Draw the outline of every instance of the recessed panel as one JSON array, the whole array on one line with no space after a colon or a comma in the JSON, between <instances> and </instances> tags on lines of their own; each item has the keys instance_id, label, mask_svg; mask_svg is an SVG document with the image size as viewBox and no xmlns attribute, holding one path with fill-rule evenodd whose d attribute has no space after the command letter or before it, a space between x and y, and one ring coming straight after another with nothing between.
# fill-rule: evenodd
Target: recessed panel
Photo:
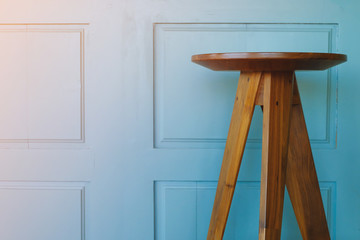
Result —
<instances>
[{"instance_id":1,"label":"recessed panel","mask_svg":"<svg viewBox=\"0 0 360 240\"><path fill-rule=\"evenodd\" d=\"M224 147L231 116L237 84L240 72L215 72L191 62L191 55L215 52L258 52L262 51L273 52L281 51L286 52L333 52L335 48L335 32L338 26L329 24L166 24L156 24L155 29L154 56L154 120L155 148L220 148ZM336 76L334 69L328 71L315 71L297 72L297 78L311 141L316 147L333 147L335 142ZM248 147L259 147L261 142L262 112L258 108L255 112L249 136Z\"/></svg>"},{"instance_id":2,"label":"recessed panel","mask_svg":"<svg viewBox=\"0 0 360 240\"><path fill-rule=\"evenodd\" d=\"M28 62L28 83L29 139L81 139L81 59L80 32L38 32L34 31L29 34L28 41L28 56L32 60Z\"/></svg>"},{"instance_id":3,"label":"recessed panel","mask_svg":"<svg viewBox=\"0 0 360 240\"><path fill-rule=\"evenodd\" d=\"M206 239L208 229L217 186L217 182L156 182L155 187L155 222L156 240L179 239L197 240ZM232 240L241 239L258 239L259 216L260 196L260 182L238 182L235 191L224 236L224 239ZM301 239L301 235L297 223L288 194L285 193L284 211L282 227L282 239ZM327 182L320 182L321 193L331 235L334 236L334 231L335 213L334 209L335 191L335 184Z\"/></svg>"},{"instance_id":4,"label":"recessed panel","mask_svg":"<svg viewBox=\"0 0 360 240\"><path fill-rule=\"evenodd\" d=\"M14 30L4 25L0 30L0 49L2 53L0 57L0 75L1 79L0 98L1 115L0 120L0 142L64 142L83 141L84 137L83 124L84 120L83 81L83 30L53 26L41 27L43 26L32 27L14 26Z\"/></svg>"},{"instance_id":5,"label":"recessed panel","mask_svg":"<svg viewBox=\"0 0 360 240\"><path fill-rule=\"evenodd\" d=\"M10 31L0 31L0 77L1 81L0 94L0 139L27 139L27 124L28 116L26 103L28 94L27 83L27 73L26 68L28 60L24 56L27 51L27 36L25 32L16 30Z\"/></svg>"},{"instance_id":6,"label":"recessed panel","mask_svg":"<svg viewBox=\"0 0 360 240\"><path fill-rule=\"evenodd\" d=\"M0 239L13 240L25 239L48 240L83 240L83 216L82 189L76 188L30 187L0 186L0 213Z\"/></svg>"}]
</instances>

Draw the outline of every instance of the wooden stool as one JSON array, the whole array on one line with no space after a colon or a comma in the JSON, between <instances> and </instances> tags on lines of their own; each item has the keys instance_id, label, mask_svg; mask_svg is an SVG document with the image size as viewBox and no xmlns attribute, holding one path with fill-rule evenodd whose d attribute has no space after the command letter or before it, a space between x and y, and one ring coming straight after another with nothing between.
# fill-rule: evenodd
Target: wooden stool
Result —
<instances>
[{"instance_id":1,"label":"wooden stool","mask_svg":"<svg viewBox=\"0 0 360 240\"><path fill-rule=\"evenodd\" d=\"M261 180L259 240L280 240L283 210L284 190L286 184L303 239L308 240L329 240L330 238L311 149L295 75L294 70L324 70L348 60L346 55L325 53L216 53L214 54L204 54L192 56L192 61L214 70L236 70L241 71L229 130L208 233L207 240L221 240L223 236L243 154L255 105L261 105L263 110L262 165Z\"/></svg>"}]
</instances>

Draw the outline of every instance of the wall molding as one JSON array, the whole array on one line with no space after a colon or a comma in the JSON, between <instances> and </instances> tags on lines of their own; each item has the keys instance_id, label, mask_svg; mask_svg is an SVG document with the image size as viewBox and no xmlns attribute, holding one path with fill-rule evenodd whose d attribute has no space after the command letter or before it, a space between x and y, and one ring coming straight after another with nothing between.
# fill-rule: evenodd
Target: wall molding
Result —
<instances>
[{"instance_id":1,"label":"wall molding","mask_svg":"<svg viewBox=\"0 0 360 240\"><path fill-rule=\"evenodd\" d=\"M41 190L45 191L50 190L60 191L67 190L71 190L78 191L79 195L81 216L80 215L81 238L78 240L85 240L85 194L86 182L34 182L30 181L22 182L4 181L0 181L0 190L23 190L28 191L37 190Z\"/></svg>"},{"instance_id":2,"label":"wall molding","mask_svg":"<svg viewBox=\"0 0 360 240\"><path fill-rule=\"evenodd\" d=\"M199 191L211 191L215 197L215 194L217 185L217 181L154 181L154 187L155 199L154 203L155 221L155 240L166 240L166 225L169 221L166 217L170 210L166 207L170 205L174 208L174 204L180 204L182 203L167 202L167 194L174 191L179 193L183 192L184 194L193 195L193 200L197 201L192 204L194 206L181 206L184 208L194 209L196 215L199 207L198 197ZM336 207L336 182L319 181L321 193L326 196L326 206L325 211L327 215L327 220L331 237L331 239L335 239ZM237 190L240 186L243 190L237 196L235 190L235 198L238 200L246 194L246 191L257 191L260 197L260 181L237 181ZM196 232L194 240L202 239L203 236L199 236ZM198 216L194 216L197 224L198 222ZM197 232L199 226L195 226ZM189 228L194 228L194 226L189 226ZM180 195L176 195L180 198ZM236 201L232 202L236 204ZM250 216L244 216L245 218Z\"/></svg>"},{"instance_id":3,"label":"wall molding","mask_svg":"<svg viewBox=\"0 0 360 240\"><path fill-rule=\"evenodd\" d=\"M164 101L166 101L164 94L166 90L164 84L169 76L168 68L165 66L169 61L167 56L166 47L169 43L166 38L167 34L180 34L184 32L256 32L287 33L292 32L315 33L327 33L328 53L337 52L338 24L328 23L317 23L311 24L307 23L287 24L279 24L273 23L269 24L261 23L154 23L154 94L153 98L154 106L154 148L215 148L225 148L226 138L198 137L186 137L168 136L164 129L164 116L166 109L164 109ZM314 138L310 139L313 148L336 148L337 118L337 102L336 98L337 84L337 68L327 69L327 86L326 105L325 136L321 138ZM261 149L261 138L253 138L249 137L247 144L247 148Z\"/></svg>"},{"instance_id":4,"label":"wall molding","mask_svg":"<svg viewBox=\"0 0 360 240\"><path fill-rule=\"evenodd\" d=\"M85 143L85 34L86 28L90 23L23 23L25 24L17 23L7 23L5 24L0 24L0 33L8 32L11 33L17 32L24 33L72 33L79 34L79 63L80 61L79 70L80 74L79 78L80 82L80 90L79 94L80 100L80 106L79 117L80 121L79 138L56 138L52 139L42 138L21 138L23 139L13 138L9 139L3 138L0 139L0 148L6 148L10 147L21 148L30 148L30 144L36 148L48 147L48 144L64 144L68 147L75 143Z\"/></svg>"}]
</instances>

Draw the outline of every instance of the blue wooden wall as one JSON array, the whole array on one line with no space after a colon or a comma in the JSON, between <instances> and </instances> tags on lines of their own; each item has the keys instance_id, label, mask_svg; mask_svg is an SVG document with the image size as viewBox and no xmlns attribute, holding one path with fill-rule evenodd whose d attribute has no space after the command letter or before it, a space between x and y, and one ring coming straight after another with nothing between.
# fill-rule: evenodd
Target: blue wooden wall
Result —
<instances>
[{"instance_id":1,"label":"blue wooden wall","mask_svg":"<svg viewBox=\"0 0 360 240\"><path fill-rule=\"evenodd\" d=\"M237 82L239 76L239 72L215 72L192 63L189 58L194 54L214 52L239 52L250 51L325 52L334 53L341 52L349 55L349 64L325 71L303 71L296 74L320 182L321 192L332 239L360 239L359 177L351 171L359 170L359 141L356 135L360 132L354 119L359 117L359 108L349 103L358 101L359 95L354 93L360 89L355 77L355 61L359 62L352 53L360 49L357 44L352 44L354 51L350 51L345 45L344 38L348 41L355 36L359 37L359 30L354 29L350 31L337 21L310 22L301 23L154 23L154 137L153 148L159 151L187 156L183 164L193 163L197 167L184 172L182 177L173 177L169 176L154 180L155 240L189 239L194 240L205 239L211 213L219 170L231 115ZM261 110L256 108L234 198L224 239L256 239L258 234L262 116ZM282 239L302 239L300 234L290 201L286 193L284 211ZM216 156L207 161L205 157L212 153ZM186 170L186 165L178 171Z\"/></svg>"}]
</instances>

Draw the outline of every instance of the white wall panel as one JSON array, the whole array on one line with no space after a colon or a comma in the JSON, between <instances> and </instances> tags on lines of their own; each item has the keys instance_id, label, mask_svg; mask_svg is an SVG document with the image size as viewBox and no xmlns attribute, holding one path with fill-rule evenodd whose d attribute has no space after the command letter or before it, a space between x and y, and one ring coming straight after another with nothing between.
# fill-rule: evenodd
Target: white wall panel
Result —
<instances>
[{"instance_id":1,"label":"white wall panel","mask_svg":"<svg viewBox=\"0 0 360 240\"><path fill-rule=\"evenodd\" d=\"M26 142L39 142L43 143L60 142L84 142L84 25L48 25L0 25L0 49L2 53L0 57L1 90L0 101L2 106L0 120L0 142L13 142L17 143Z\"/></svg>"},{"instance_id":2,"label":"white wall panel","mask_svg":"<svg viewBox=\"0 0 360 240\"><path fill-rule=\"evenodd\" d=\"M187 181L159 181L155 183L155 226L156 240L181 239L196 240L205 239L207 234L209 224L216 190L217 182ZM260 194L260 182L239 182L238 181L229 215L225 232L224 239L255 239L258 237ZM320 182L321 193L331 235L333 240L335 235L335 183L331 182ZM286 191L285 195L282 234L282 239L301 239L300 233L290 200Z\"/></svg>"},{"instance_id":3,"label":"white wall panel","mask_svg":"<svg viewBox=\"0 0 360 240\"><path fill-rule=\"evenodd\" d=\"M290 51L331 52L336 50L336 41L337 24L155 24L154 47L154 136L156 148L223 148L225 143L233 105L239 72L214 72L197 65L191 62L191 55L196 54L216 52L277 51L292 52ZM311 142L315 147L326 148L334 148L336 140L336 92L337 78L336 70L316 72L296 72ZM249 135L248 146L259 148L261 141L262 115L260 109L256 109Z\"/></svg>"},{"instance_id":4,"label":"white wall panel","mask_svg":"<svg viewBox=\"0 0 360 240\"><path fill-rule=\"evenodd\" d=\"M93 0L41 0L13 0L9 1L0 1L0 23L52 23L56 22L65 23L80 23L89 22L93 5Z\"/></svg>"},{"instance_id":5,"label":"white wall panel","mask_svg":"<svg viewBox=\"0 0 360 240\"><path fill-rule=\"evenodd\" d=\"M32 239L41 240L84 240L84 187L80 185L68 184L63 185L46 183L1 183L0 186L0 238L6 240Z\"/></svg>"},{"instance_id":6,"label":"white wall panel","mask_svg":"<svg viewBox=\"0 0 360 240\"><path fill-rule=\"evenodd\" d=\"M0 94L0 107L1 111L0 118L0 134L1 138L6 139L11 137L17 139L25 139L27 134L27 129L26 122L27 116L26 105L24 104L25 98L24 98L27 94L27 72L23 70L27 63L27 59L23 57L26 50L26 35L24 31L20 31L15 29L3 30L0 27L0 77L1 81Z\"/></svg>"},{"instance_id":7,"label":"white wall panel","mask_svg":"<svg viewBox=\"0 0 360 240\"><path fill-rule=\"evenodd\" d=\"M95 166L94 159L94 153L90 150L68 149L51 149L47 150L43 149L23 149L19 150L13 149L0 150L0 181L82 181L86 182L91 180Z\"/></svg>"}]
</instances>

